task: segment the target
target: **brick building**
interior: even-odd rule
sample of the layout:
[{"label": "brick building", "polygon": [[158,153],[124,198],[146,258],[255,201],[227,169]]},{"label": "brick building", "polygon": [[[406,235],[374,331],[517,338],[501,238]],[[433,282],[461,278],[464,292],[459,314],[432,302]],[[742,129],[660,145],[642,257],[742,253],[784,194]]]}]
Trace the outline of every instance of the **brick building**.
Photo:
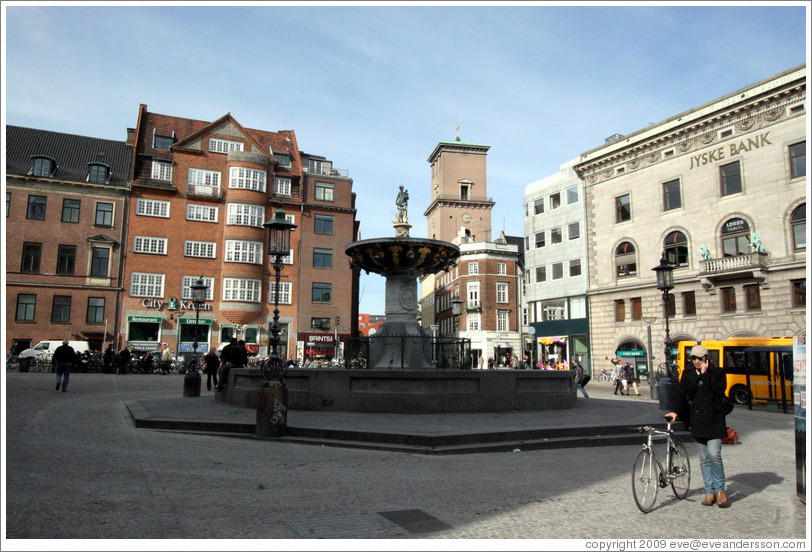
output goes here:
[{"label": "brick building", "polygon": [[[142,103],[133,135],[132,198],[130,203],[122,316],[122,340],[140,349],[154,349],[163,341],[182,354],[191,352],[195,336],[195,315],[190,286],[200,275],[209,288],[206,302],[201,309],[198,330],[199,351],[219,346],[232,337],[245,340],[250,353],[266,354],[275,296],[274,272],[267,252],[267,230],[262,226],[280,207],[297,227],[291,235],[291,253],[285,260],[280,282],[281,357],[303,356],[306,349],[317,355],[331,356],[340,350],[342,340],[349,336],[357,301],[357,277],[344,261],[343,249],[354,240],[357,228],[352,180],[325,158],[300,152],[294,131],[284,130],[274,132],[245,128],[228,113],[213,123],[152,113]],[[333,321],[344,314],[346,327],[336,328]]]},{"label": "brick building", "polygon": [[25,348],[47,339],[88,340],[92,349],[98,350],[118,333],[118,308],[122,285],[122,244],[125,239],[129,189],[128,184],[132,149],[126,142],[87,137],[14,126],[6,126],[6,351],[16,344]]}]

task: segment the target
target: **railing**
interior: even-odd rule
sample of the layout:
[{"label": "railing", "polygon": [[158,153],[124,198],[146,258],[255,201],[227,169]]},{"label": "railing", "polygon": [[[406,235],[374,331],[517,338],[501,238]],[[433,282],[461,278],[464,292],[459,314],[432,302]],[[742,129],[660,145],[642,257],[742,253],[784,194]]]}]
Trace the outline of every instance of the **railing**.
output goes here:
[{"label": "railing", "polygon": [[705,260],[700,261],[700,274],[709,275],[724,273],[765,268],[767,264],[767,253],[755,252],[736,256]]},{"label": "railing", "polygon": [[466,304],[466,310],[469,311],[477,311],[481,310],[481,305],[480,301],[476,300],[478,301],[468,301]]},{"label": "railing", "polygon": [[303,171],[310,174],[316,174],[335,177],[349,178],[348,174],[348,170],[344,169],[335,169],[328,167],[323,167],[319,170],[315,170],[311,167],[307,167],[307,165],[303,165]]},{"label": "railing", "polygon": [[474,202],[493,202],[492,197],[483,198],[476,196],[469,195],[467,198],[462,198],[458,195],[439,195],[432,198],[432,200],[447,201]]},{"label": "railing", "polygon": [[218,186],[195,184],[197,183],[188,182],[187,185],[187,193],[194,196],[203,197],[219,198],[221,195],[221,188]]}]

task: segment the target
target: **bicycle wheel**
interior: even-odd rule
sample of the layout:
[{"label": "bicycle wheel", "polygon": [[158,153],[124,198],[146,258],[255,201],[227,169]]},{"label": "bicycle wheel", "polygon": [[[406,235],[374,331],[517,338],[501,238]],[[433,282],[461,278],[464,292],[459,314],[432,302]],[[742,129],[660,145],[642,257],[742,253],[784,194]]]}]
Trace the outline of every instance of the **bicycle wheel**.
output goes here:
[{"label": "bicycle wheel", "polygon": [[675,443],[672,448],[671,457],[671,474],[673,478],[671,482],[672,491],[677,498],[681,500],[687,496],[690,486],[690,464],[686,447],[681,443]]},{"label": "bicycle wheel", "polygon": [[658,490],[661,470],[658,463],[651,450],[645,449],[639,452],[635,460],[632,477],[632,485],[634,498],[638,507],[642,512],[647,513],[652,510],[655,502]]}]

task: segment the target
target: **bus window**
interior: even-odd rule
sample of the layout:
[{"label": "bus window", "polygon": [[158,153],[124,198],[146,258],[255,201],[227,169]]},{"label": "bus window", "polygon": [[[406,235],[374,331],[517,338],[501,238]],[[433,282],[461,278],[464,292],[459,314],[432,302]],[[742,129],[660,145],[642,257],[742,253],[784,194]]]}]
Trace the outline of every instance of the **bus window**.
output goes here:
[{"label": "bus window", "polygon": [[724,368],[728,374],[738,374],[745,375],[749,373],[750,376],[768,377],[770,373],[769,354],[765,351],[752,352],[752,351],[745,352],[743,347],[731,347],[725,347],[724,354]]}]

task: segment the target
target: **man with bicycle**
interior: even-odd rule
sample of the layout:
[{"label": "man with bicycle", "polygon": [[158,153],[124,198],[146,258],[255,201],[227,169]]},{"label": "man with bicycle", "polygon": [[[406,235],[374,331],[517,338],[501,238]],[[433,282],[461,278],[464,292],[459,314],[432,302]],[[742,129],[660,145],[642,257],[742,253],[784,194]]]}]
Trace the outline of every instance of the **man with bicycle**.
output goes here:
[{"label": "man with bicycle", "polygon": [[727,384],[724,372],[709,361],[707,348],[698,344],[691,349],[690,356],[694,369],[685,368],[676,395],[677,404],[675,410],[664,415],[672,421],[677,418],[685,422],[697,443],[706,495],[701,504],[711,507],[714,503],[723,508],[729,507],[729,501],[726,492],[724,468],[721,454],[722,440],[726,434],[726,421],[722,409],[722,399]]}]

